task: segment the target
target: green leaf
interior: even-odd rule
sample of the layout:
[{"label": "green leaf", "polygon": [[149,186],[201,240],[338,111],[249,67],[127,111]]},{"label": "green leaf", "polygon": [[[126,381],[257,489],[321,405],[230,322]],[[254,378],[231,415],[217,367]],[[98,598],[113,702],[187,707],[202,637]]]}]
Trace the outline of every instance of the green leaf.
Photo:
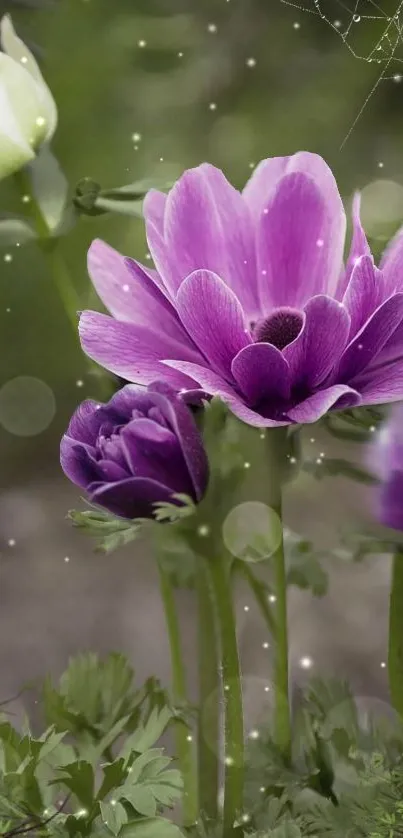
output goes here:
[{"label": "green leaf", "polygon": [[67,203],[68,189],[68,182],[58,161],[46,143],[41,148],[35,159],[28,168],[34,197],[39,206],[50,233],[53,234],[61,224]]},{"label": "green leaf", "polygon": [[361,483],[368,485],[374,485],[378,482],[376,478],[365,470],[341,458],[324,458],[319,461],[305,461],[302,466],[303,470],[319,480],[325,477],[330,477],[343,476]]},{"label": "green leaf", "polygon": [[173,522],[179,521],[194,514],[196,508],[192,498],[182,493],[178,493],[171,496],[177,499],[181,505],[164,502],[157,502],[154,504],[155,510],[154,514],[155,518],[158,522],[166,521]]},{"label": "green leaf", "polygon": [[67,517],[72,521],[74,526],[84,530],[87,535],[97,539],[97,544],[96,549],[98,552],[109,553],[128,544],[137,538],[143,525],[148,522],[139,519],[130,521],[119,518],[107,512],[99,511],[87,511],[70,510]]},{"label": "green leaf", "polygon": [[0,249],[18,244],[22,245],[37,238],[37,234],[27,221],[24,218],[16,216],[5,216],[4,214],[0,216]]},{"label": "green leaf", "polygon": [[277,827],[269,833],[271,838],[302,838],[302,834],[299,827],[294,823],[285,821],[282,825],[277,826]]},{"label": "green leaf", "polygon": [[97,794],[97,800],[101,801],[114,789],[118,788],[123,782],[126,776],[125,760],[123,758],[119,758],[112,763],[103,766],[103,778],[102,783]]},{"label": "green leaf", "polygon": [[132,734],[126,742],[124,748],[121,753],[122,756],[133,750],[139,753],[149,750],[159,739],[162,735],[170,722],[174,716],[172,710],[168,707],[163,707],[162,709],[154,708],[146,722],[140,725],[136,731]]},{"label": "green leaf", "polygon": [[296,586],[304,590],[311,590],[315,596],[322,596],[327,592],[328,584],[328,575],[323,569],[320,562],[320,558],[315,552],[311,542],[300,538],[286,529],[285,534],[285,543],[287,574],[287,584]]},{"label": "green leaf", "polygon": [[145,818],[130,822],[124,827],[121,833],[122,838],[185,838],[179,827],[167,819],[161,818]]},{"label": "green leaf", "polygon": [[124,799],[133,806],[134,809],[141,815],[148,817],[155,817],[157,810],[157,803],[154,795],[150,787],[143,785],[138,785],[129,790],[125,791],[124,795]]},{"label": "green leaf", "polygon": [[82,761],[77,761],[60,769],[63,773],[59,780],[52,781],[52,784],[58,784],[62,782],[76,797],[78,801],[82,804],[86,810],[92,807],[94,796],[94,774],[92,766],[88,762]]},{"label": "green leaf", "polygon": [[100,802],[100,808],[101,816],[103,821],[111,832],[116,836],[119,834],[123,826],[127,824],[128,818],[127,814],[122,804],[117,801],[113,804]]}]

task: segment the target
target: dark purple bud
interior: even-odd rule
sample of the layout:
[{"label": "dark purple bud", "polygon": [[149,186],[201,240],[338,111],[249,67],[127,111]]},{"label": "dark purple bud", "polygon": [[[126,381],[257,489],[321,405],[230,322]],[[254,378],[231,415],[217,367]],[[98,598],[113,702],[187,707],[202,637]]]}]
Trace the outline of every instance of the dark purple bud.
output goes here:
[{"label": "dark purple bud", "polygon": [[129,384],[112,397],[106,405],[87,400],[78,407],[61,442],[61,466],[71,481],[85,490],[90,501],[104,507],[114,514],[124,518],[153,517],[156,502],[175,502],[173,495],[181,493],[190,496],[195,503],[201,500],[207,487],[208,477],[208,462],[202,439],[190,410],[176,392],[168,384],[157,382],[146,388]]}]

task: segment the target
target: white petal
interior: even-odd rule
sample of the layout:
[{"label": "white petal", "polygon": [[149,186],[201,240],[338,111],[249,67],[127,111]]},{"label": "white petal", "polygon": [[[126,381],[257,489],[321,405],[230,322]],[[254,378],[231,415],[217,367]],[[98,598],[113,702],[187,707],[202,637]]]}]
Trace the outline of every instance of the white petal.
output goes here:
[{"label": "white petal", "polygon": [[26,73],[34,79],[40,92],[39,94],[41,105],[42,115],[46,121],[46,131],[43,139],[50,140],[54,133],[57,125],[57,111],[56,104],[34,57],[22,40],[16,35],[10,15],[4,15],[0,22],[0,40],[1,46],[5,53],[24,69]]}]

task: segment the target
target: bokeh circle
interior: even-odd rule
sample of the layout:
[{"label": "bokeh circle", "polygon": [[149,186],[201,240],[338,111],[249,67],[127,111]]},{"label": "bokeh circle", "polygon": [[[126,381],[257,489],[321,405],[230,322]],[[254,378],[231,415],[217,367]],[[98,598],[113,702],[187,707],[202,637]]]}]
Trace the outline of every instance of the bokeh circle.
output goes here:
[{"label": "bokeh circle", "polygon": [[2,386],[0,390],[0,423],[6,431],[16,436],[27,437],[38,435],[47,429],[53,420],[56,412],[56,403],[53,391],[43,380],[29,376],[19,376],[12,379]]}]

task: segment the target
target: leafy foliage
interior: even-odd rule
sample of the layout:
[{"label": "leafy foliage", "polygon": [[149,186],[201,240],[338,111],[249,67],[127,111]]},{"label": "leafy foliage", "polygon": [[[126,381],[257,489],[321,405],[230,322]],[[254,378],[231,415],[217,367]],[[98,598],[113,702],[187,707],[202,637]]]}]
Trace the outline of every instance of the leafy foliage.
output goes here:
[{"label": "leafy foliage", "polygon": [[270,730],[263,731],[259,739],[250,744],[247,777],[247,809],[251,814],[251,822],[257,831],[256,836],[286,835],[339,838],[387,838],[403,834],[402,829],[403,766],[401,756],[403,741],[403,731],[400,725],[383,719],[377,719],[361,712],[347,684],[335,680],[323,681],[314,678],[300,696],[294,722],[292,763],[287,765],[274,744]]},{"label": "leafy foliage", "polygon": [[151,726],[151,739],[159,736],[158,727],[154,727],[155,721],[154,712],[167,707],[168,701],[157,680],[151,677],[140,689],[135,689],[133,685],[134,673],[124,656],[116,653],[109,654],[103,662],[95,654],[86,653],[73,658],[60,680],[58,690],[47,678],[43,692],[45,717],[48,723],[54,725],[57,731],[68,731],[80,744],[82,754],[85,746],[88,759],[92,762],[102,755],[106,755],[120,735],[141,729],[146,719]]},{"label": "leafy foliage", "polygon": [[7,836],[31,831],[62,838],[78,836],[136,835],[140,838],[155,835],[159,838],[181,838],[180,830],[162,816],[163,809],[170,807],[181,797],[183,784],[180,772],[170,766],[172,760],[156,744],[174,717],[174,713],[156,682],[148,682],[138,691],[132,689],[133,672],[121,655],[111,655],[102,663],[93,655],[82,655],[72,661],[60,680],[59,691],[46,684],[44,690],[45,714],[54,721],[41,737],[35,738],[30,731],[20,735],[7,721],[0,721],[0,833]]}]

